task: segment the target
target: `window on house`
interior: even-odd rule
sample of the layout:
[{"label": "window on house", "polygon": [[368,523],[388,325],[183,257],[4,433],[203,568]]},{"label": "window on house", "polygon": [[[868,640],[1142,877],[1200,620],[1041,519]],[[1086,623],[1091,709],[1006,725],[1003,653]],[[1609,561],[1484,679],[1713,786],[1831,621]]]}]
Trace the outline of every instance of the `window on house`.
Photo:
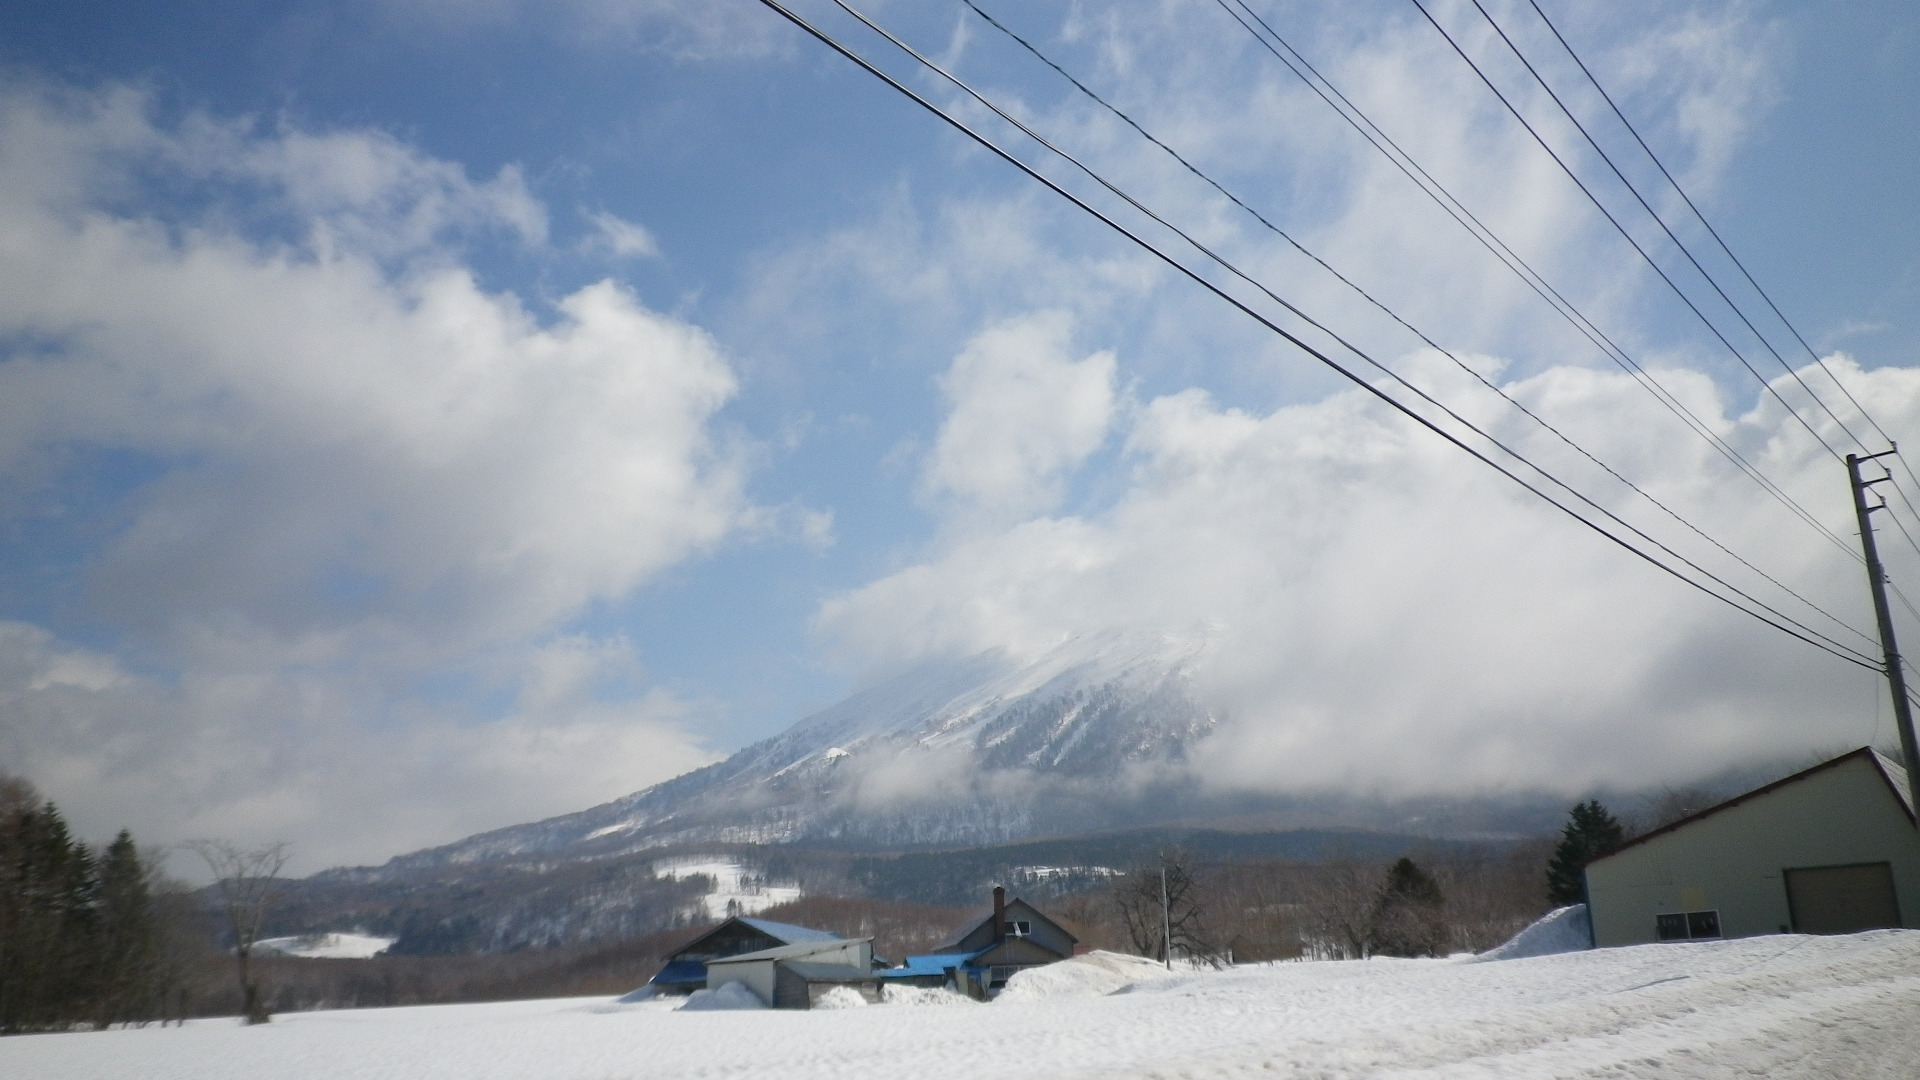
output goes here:
[{"label": "window on house", "polygon": [[1005,933],[1009,936],[1025,937],[1030,935],[1030,921],[1007,921]]},{"label": "window on house", "polygon": [[1664,941],[1720,938],[1722,936],[1718,911],[1714,910],[1657,914],[1656,919],[1656,928],[1658,939]]}]

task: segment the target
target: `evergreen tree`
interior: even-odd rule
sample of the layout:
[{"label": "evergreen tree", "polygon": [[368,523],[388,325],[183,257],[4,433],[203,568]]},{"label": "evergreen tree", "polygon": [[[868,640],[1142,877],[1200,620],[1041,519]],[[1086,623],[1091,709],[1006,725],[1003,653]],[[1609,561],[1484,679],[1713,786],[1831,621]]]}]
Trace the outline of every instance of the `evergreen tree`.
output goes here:
[{"label": "evergreen tree", "polygon": [[1623,843],[1626,838],[1623,826],[1597,799],[1573,806],[1561,839],[1548,864],[1546,875],[1549,901],[1557,907],[1584,902],[1585,894],[1583,868],[1595,857]]},{"label": "evergreen tree", "polygon": [[152,900],[149,874],[128,831],[122,830],[103,855],[99,875],[99,924],[96,951],[101,970],[95,1010],[96,1024],[149,1019],[161,1009],[160,928]]},{"label": "evergreen tree", "polygon": [[1408,957],[1438,955],[1445,950],[1447,932],[1443,894],[1434,878],[1409,858],[1403,857],[1391,866],[1374,905],[1372,953],[1380,955]]},{"label": "evergreen tree", "polygon": [[88,1023],[101,1024],[152,1019],[161,1005],[155,990],[163,974],[158,945],[161,928],[152,908],[147,874],[129,834],[123,831],[101,859],[71,835],[58,809],[17,778],[0,776],[0,1033],[55,1030]]}]

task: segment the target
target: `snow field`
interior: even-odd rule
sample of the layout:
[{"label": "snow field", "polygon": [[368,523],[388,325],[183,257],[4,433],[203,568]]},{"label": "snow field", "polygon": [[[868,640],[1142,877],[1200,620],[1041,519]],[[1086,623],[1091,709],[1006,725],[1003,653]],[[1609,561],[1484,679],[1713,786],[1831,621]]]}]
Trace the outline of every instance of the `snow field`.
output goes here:
[{"label": "snow field", "polygon": [[807,1012],[670,1010],[658,1001],[629,1006],[593,999],[290,1014],[257,1029],[222,1020],[188,1026],[0,1039],[0,1077],[45,1080],[258,1080],[591,1080],[776,1077],[804,1080],[916,1075],[1086,1078],[1147,1077],[1448,1078],[1719,1078],[1909,1080],[1920,1075],[1920,931],[1879,931],[1834,938],[1784,936],[1587,951],[1504,961],[1390,960],[1277,964],[1158,976],[1107,996],[1089,996],[1085,978],[982,1006],[925,1009],[892,1005]]},{"label": "snow field", "polygon": [[314,935],[260,939],[255,944],[256,951],[308,958],[336,958],[361,959],[373,957],[385,951],[397,939],[353,933],[327,933]]},{"label": "snow field", "polygon": [[708,921],[719,921],[734,915],[753,916],[771,907],[797,900],[804,894],[795,886],[747,883],[748,873],[738,861],[722,858],[695,858],[660,861],[652,868],[657,876],[673,880],[696,875],[706,875],[713,883],[713,890],[702,898],[700,912]]}]

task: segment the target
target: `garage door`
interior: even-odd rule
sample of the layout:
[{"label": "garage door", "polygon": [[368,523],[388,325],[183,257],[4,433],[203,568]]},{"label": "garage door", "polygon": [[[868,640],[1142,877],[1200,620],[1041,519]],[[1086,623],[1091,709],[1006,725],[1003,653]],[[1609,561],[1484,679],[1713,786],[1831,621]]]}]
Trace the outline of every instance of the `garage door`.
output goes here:
[{"label": "garage door", "polygon": [[1809,934],[1840,934],[1902,925],[1889,862],[1784,870],[1794,931]]}]

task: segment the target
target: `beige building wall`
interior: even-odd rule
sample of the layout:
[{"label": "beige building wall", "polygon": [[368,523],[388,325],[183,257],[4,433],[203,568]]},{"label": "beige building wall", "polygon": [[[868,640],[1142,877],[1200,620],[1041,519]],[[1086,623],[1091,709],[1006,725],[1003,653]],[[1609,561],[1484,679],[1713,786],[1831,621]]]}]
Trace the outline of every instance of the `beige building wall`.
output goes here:
[{"label": "beige building wall", "polygon": [[754,961],[727,963],[709,963],[708,968],[707,988],[712,991],[731,982],[743,983],[765,1003],[771,1005],[775,995],[775,961],[771,959]]},{"label": "beige building wall", "polygon": [[1724,938],[1788,932],[1792,922],[1783,871],[1792,868],[1890,862],[1902,925],[1920,928],[1920,835],[1870,755],[1859,754],[1645,840],[1588,865],[1586,876],[1596,945],[1605,947],[1658,941],[1657,914],[1717,909]]}]

